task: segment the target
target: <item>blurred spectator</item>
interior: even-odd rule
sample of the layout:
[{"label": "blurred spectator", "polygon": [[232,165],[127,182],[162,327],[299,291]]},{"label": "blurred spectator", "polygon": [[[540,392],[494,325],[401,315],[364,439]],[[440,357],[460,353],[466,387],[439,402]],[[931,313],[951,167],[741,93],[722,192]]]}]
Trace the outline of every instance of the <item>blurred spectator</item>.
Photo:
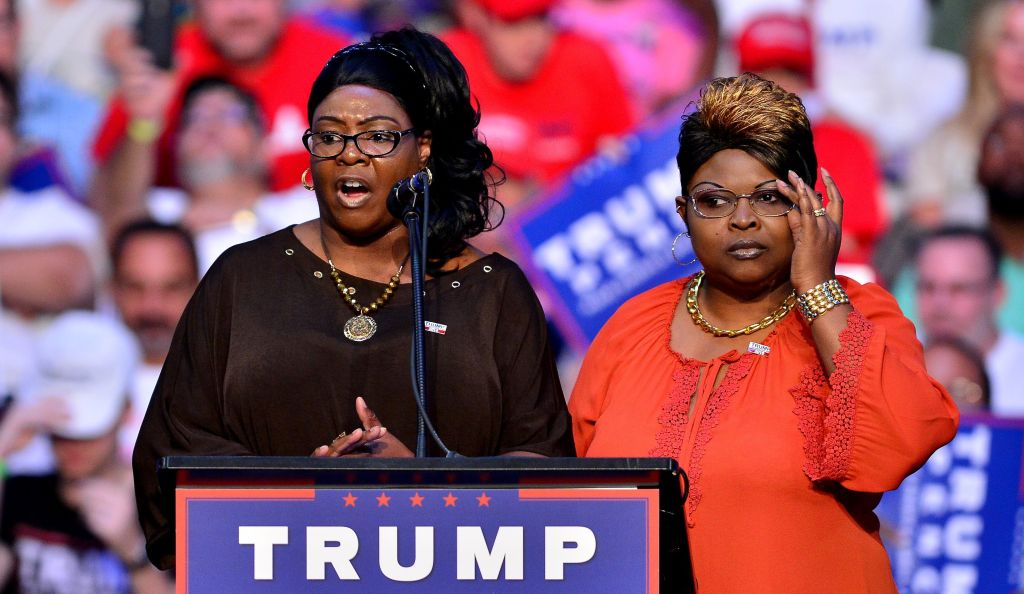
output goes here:
[{"label": "blurred spectator", "polygon": [[372,32],[396,29],[409,24],[416,24],[421,27],[431,28],[429,21],[435,21],[444,11],[442,6],[446,0],[292,0],[292,6],[309,20],[321,26],[351,39],[360,40],[367,39]]},{"label": "blurred spectator", "polygon": [[67,176],[77,195],[83,193],[92,171],[92,160],[89,146],[116,85],[116,79],[104,52],[109,35],[128,32],[137,18],[139,3],[132,0],[21,0],[18,6],[20,92],[22,113],[21,132],[28,139],[52,145],[59,158],[60,168]]},{"label": "blurred spectator", "polygon": [[376,4],[370,0],[322,0],[315,2],[309,2],[298,11],[305,17],[325,28],[344,36],[349,39],[366,39],[375,29],[373,14]]},{"label": "blurred spectator", "polygon": [[[16,163],[7,167],[5,181],[8,186],[24,192],[31,192],[46,188],[52,185],[58,185],[70,195],[77,196],[75,190],[70,186],[59,155],[50,145],[32,141],[30,132],[29,137],[19,134],[20,138]],[[0,75],[11,81],[18,89],[19,103],[31,103],[25,96],[33,94],[34,80],[20,75],[18,60],[18,45],[20,25],[18,17],[17,2],[13,0],[0,0]],[[17,110],[21,115],[15,129],[20,132],[26,128],[24,110],[20,104]],[[51,131],[61,127],[49,122]],[[32,104],[26,106],[32,112]],[[74,145],[74,139],[67,144]],[[78,124],[72,123],[72,129]]]},{"label": "blurred spectator", "polygon": [[1006,287],[1006,296],[999,317],[1002,326],[1024,336],[1024,105],[1010,105],[996,120],[984,140],[979,161],[978,178],[984,189],[991,230],[1003,249],[1004,257],[1001,267],[1001,276]]},{"label": "blurred spectator", "polygon": [[[555,22],[566,29],[594,39],[606,47],[617,65],[619,75],[630,93],[634,113],[641,120],[646,119],[693,89],[697,82],[711,76],[717,47],[716,21],[701,22],[697,13],[678,0],[562,0],[552,12]],[[713,4],[708,0],[696,3],[710,7],[710,14],[714,15]]]},{"label": "blurred spectator", "polygon": [[[101,276],[104,257],[99,223],[93,215],[54,186],[28,195],[8,186],[9,173],[17,155],[18,139],[15,130],[18,112],[13,83],[6,75],[0,74],[0,394],[14,394],[18,385],[33,373],[34,365],[31,346],[51,315],[66,309],[91,303],[97,279]],[[14,470],[28,470],[15,461],[10,461]]]},{"label": "blurred spectator", "polygon": [[130,467],[117,456],[117,430],[126,412],[130,380],[139,352],[128,330],[106,318],[87,312],[70,312],[60,316],[42,336],[38,346],[41,374],[22,403],[16,404],[0,425],[0,455],[5,456],[31,433],[41,433],[52,441],[57,466],[55,474],[13,477],[3,483],[0,528],[0,584],[7,584],[7,591],[32,592],[172,592],[173,586],[169,578],[150,565],[145,555],[145,543],[137,517]]},{"label": "blurred spectator", "polygon": [[990,404],[990,385],[983,358],[979,351],[965,341],[952,337],[940,337],[928,342],[924,349],[925,362],[929,375],[944,386],[953,398],[962,413],[971,413],[988,412]]},{"label": "blurred spectator", "polygon": [[1008,103],[1024,102],[1024,2],[1017,0],[992,0],[977,16],[973,23],[969,52],[970,83],[968,97],[960,112],[919,144],[911,159],[906,178],[906,194],[908,213],[919,225],[934,226],[944,221],[981,225],[985,222],[986,208],[983,192],[977,181],[978,156],[983,136],[1001,108]]},{"label": "blurred spectator", "polygon": [[286,0],[194,0],[193,5],[195,22],[182,26],[177,35],[174,72],[156,69],[151,54],[142,48],[122,42],[115,61],[121,77],[120,96],[115,99],[93,147],[100,164],[91,190],[93,203],[101,212],[120,208],[107,197],[114,187],[135,196],[146,192],[153,178],[161,186],[177,186],[172,134],[178,127],[184,91],[193,80],[203,75],[220,75],[256,95],[263,112],[269,115],[267,152],[272,164],[269,183],[274,190],[296,186],[309,158],[299,139],[307,126],[305,101],[312,81],[328,58],[348,41],[288,16]]},{"label": "blurred spectator", "polygon": [[617,136],[630,130],[634,122],[626,92],[619,80],[610,57],[598,43],[571,32],[560,30],[551,20],[550,11],[556,0],[456,0],[456,12],[463,27],[448,32],[443,38],[466,68],[472,93],[480,100],[481,116],[479,130],[511,182],[499,191],[499,197],[506,206],[514,207],[525,197],[563,174]]},{"label": "blurred spectator", "polygon": [[16,80],[18,67],[17,63],[18,55],[18,25],[16,0],[1,0],[0,5],[0,73],[12,80]]},{"label": "blurred spectator", "polygon": [[129,461],[140,426],[168,351],[177,323],[199,280],[198,265],[194,243],[188,232],[178,225],[167,225],[147,220],[140,220],[125,227],[115,236],[111,253],[113,298],[122,320],[134,334],[142,349],[143,358],[134,375],[130,390],[131,405],[121,429],[119,438],[122,458]]},{"label": "blurred spectator", "polygon": [[1018,376],[1024,357],[1024,339],[1012,332],[1001,330],[996,322],[995,313],[1006,292],[998,274],[1001,251],[997,242],[987,231],[966,227],[944,227],[927,234],[921,241],[916,260],[916,297],[921,330],[928,341],[946,337],[955,337],[966,342],[983,353],[991,387],[991,407],[994,414],[1008,416],[1024,416],[1024,386]]},{"label": "blurred spectator", "polygon": [[808,3],[818,38],[818,86],[830,106],[846,120],[871,135],[888,171],[900,176],[908,152],[941,122],[953,115],[963,102],[967,84],[966,68],[960,55],[930,46],[930,6],[928,0],[858,0],[816,0]]},{"label": "blurred spectator", "polygon": [[[769,13],[800,14],[806,10],[806,0],[714,0],[721,32],[725,39],[734,39],[750,19],[758,15]],[[725,45],[722,52],[727,54],[732,49]]]},{"label": "blurred spectator", "polygon": [[264,119],[254,96],[222,78],[203,77],[195,80],[186,88],[178,130],[170,137],[181,189],[164,188],[135,193],[128,187],[112,187],[107,194],[113,208],[106,210],[108,229],[117,229],[126,221],[146,216],[165,223],[180,223],[194,235],[202,274],[227,247],[318,216],[317,202],[298,186],[290,193],[271,194],[268,187],[269,151]]},{"label": "blurred spectator", "polygon": [[[881,196],[882,177],[872,140],[827,108],[815,85],[815,61],[814,38],[810,22],[802,16],[778,13],[753,16],[735,39],[736,53],[740,70],[752,72],[774,81],[789,91],[799,95],[811,119],[815,150],[819,163],[829,171],[842,188],[845,207],[842,224],[843,240],[839,258],[840,272],[864,282],[876,280],[868,264],[876,240],[885,227],[884,207]],[[824,194],[824,186],[820,174],[816,189]]]}]

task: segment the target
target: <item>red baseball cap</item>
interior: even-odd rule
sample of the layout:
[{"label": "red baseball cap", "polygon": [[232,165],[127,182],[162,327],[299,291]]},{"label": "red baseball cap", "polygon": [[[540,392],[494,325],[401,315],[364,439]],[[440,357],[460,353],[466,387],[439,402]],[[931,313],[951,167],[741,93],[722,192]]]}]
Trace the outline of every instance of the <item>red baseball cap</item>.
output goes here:
[{"label": "red baseball cap", "polygon": [[473,0],[480,6],[490,13],[505,21],[514,21],[533,16],[539,15],[547,12],[556,4],[557,0]]},{"label": "red baseball cap", "polygon": [[772,13],[761,15],[750,20],[737,37],[735,47],[741,71],[757,72],[773,68],[784,68],[806,76],[813,84],[814,78],[814,38],[810,23],[805,17],[793,15]]}]

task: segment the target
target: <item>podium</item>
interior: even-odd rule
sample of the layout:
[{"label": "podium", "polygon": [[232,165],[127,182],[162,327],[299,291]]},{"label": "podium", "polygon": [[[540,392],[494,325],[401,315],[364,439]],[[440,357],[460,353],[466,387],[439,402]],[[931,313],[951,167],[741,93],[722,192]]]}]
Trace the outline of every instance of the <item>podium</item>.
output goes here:
[{"label": "podium", "polygon": [[688,592],[694,589],[682,510],[687,480],[671,458],[520,458],[334,459],[299,457],[184,457],[162,458],[159,470],[161,489],[175,491],[177,592],[334,592],[370,586],[384,592]]}]

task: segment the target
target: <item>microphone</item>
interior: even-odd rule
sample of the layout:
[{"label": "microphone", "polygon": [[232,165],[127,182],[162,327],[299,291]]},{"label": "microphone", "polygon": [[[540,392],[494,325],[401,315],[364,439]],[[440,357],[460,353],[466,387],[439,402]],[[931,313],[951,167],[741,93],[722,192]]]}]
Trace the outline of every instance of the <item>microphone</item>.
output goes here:
[{"label": "microphone", "polygon": [[422,207],[422,201],[417,200],[424,192],[433,180],[429,170],[423,170],[406,179],[401,180],[395,184],[387,198],[387,207],[391,215],[402,221],[410,210],[419,212]]}]

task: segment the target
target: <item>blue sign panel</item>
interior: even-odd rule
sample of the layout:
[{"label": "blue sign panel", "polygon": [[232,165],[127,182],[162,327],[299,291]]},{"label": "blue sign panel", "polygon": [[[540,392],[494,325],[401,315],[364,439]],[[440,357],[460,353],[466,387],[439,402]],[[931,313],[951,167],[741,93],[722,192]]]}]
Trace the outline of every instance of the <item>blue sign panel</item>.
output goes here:
[{"label": "blue sign panel", "polygon": [[[695,263],[680,267],[671,254],[672,241],[685,227],[676,211],[675,198],[682,193],[675,159],[682,106],[674,116],[627,139],[624,154],[619,159],[596,158],[576,169],[563,187],[512,222],[517,228],[523,252],[530,254],[531,280],[546,292],[555,309],[548,312],[573,346],[583,350],[604,323],[625,300],[643,291],[695,271],[700,267]],[[683,235],[676,241],[676,255],[681,262],[689,262],[693,257],[689,240]]]},{"label": "blue sign panel", "polygon": [[986,417],[964,417],[955,440],[935,453],[921,470],[906,479],[897,491],[887,493],[876,511],[880,517],[896,580],[902,592],[925,593],[1014,592],[1024,589],[1024,497],[1021,468],[1024,445],[1024,422]]},{"label": "blue sign panel", "polygon": [[625,489],[499,489],[491,491],[464,489],[381,490],[320,488],[298,489],[228,489],[178,488],[178,583],[186,592],[337,592],[341,586],[381,592],[568,592],[651,592],[657,590],[657,492]]}]

